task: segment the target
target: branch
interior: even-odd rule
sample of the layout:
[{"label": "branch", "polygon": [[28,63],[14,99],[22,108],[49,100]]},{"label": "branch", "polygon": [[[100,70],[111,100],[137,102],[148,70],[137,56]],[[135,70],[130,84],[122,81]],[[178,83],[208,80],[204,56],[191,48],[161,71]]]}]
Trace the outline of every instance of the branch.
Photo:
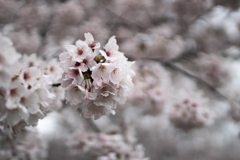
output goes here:
[{"label": "branch", "polygon": [[197,16],[190,24],[190,25],[193,24],[198,20],[204,16],[212,11],[215,6],[216,5],[213,5],[207,9],[202,13]]},{"label": "branch", "polygon": [[54,87],[58,87],[61,86],[61,83],[55,83],[50,86]]},{"label": "branch", "polygon": [[184,59],[186,59],[186,57],[193,56],[197,54],[197,51],[195,50],[193,51],[188,51],[184,52],[177,57],[173,59],[172,59],[169,61],[167,62],[171,63],[180,61]]},{"label": "branch", "polygon": [[[93,131],[97,133],[101,132],[101,131],[98,127],[93,121],[91,118],[86,118],[82,116],[82,118],[85,122]],[[82,110],[79,108],[76,110],[81,113],[82,113]]]},{"label": "branch", "polygon": [[159,59],[145,58],[145,59],[159,62],[160,63],[164,66],[173,70],[178,71],[178,72],[183,74],[186,75],[186,76],[196,80],[198,83],[202,84],[208,88],[211,92],[220,97],[223,99],[227,100],[230,104],[232,104],[228,99],[227,97],[226,97],[221,93],[214,87],[212,86],[202,79],[185,70],[184,70],[171,62],[166,62]]}]

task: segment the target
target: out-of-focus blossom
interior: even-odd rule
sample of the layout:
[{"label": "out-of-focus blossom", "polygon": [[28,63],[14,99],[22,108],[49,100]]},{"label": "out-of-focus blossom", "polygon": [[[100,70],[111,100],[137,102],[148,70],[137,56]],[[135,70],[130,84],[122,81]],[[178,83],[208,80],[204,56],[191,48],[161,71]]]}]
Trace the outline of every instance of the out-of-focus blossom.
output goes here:
[{"label": "out-of-focus blossom", "polygon": [[139,108],[143,109],[145,113],[153,115],[156,115],[162,112],[165,108],[166,107],[170,97],[171,85],[172,81],[171,83],[170,75],[161,65],[156,62],[150,62],[138,61],[134,67],[135,73],[136,71],[136,75],[133,79],[134,87],[132,91],[130,93],[128,97],[130,103]]},{"label": "out-of-focus blossom", "polygon": [[[49,105],[50,99],[55,97],[53,93],[50,93],[49,89],[51,84],[57,82],[57,77],[59,80],[61,73],[61,68],[59,68],[58,64],[53,60],[47,65],[44,61],[39,59],[34,54],[30,56],[23,55],[25,56],[21,57],[11,45],[11,41],[5,37],[1,36],[0,39],[2,45],[1,48],[1,65],[0,72],[2,73],[1,82],[4,82],[4,79],[7,79],[6,83],[2,84],[0,89],[1,91],[1,111],[0,116],[5,128],[11,132],[12,127],[16,128],[20,128],[25,125],[32,125],[36,124],[37,120],[43,117],[43,113],[49,110]],[[61,101],[62,96],[58,101],[59,100]],[[59,90],[58,92],[63,92]]]},{"label": "out-of-focus blossom", "polygon": [[170,120],[175,126],[184,130],[188,130],[194,128],[202,127],[205,125],[211,124],[214,122],[213,119],[213,114],[209,108],[209,104],[208,100],[201,95],[201,93],[189,93],[185,91],[181,91],[180,93],[176,94],[177,95],[175,105],[174,102],[172,107],[171,105],[169,116]]},{"label": "out-of-focus blossom", "polygon": [[135,141],[130,141],[130,137],[135,136],[130,134],[130,132],[126,132],[126,134],[115,133],[111,134],[103,133],[98,133],[87,132],[83,130],[83,127],[81,130],[79,129],[72,134],[69,138],[67,145],[71,152],[71,153],[76,154],[75,155],[80,153],[79,151],[87,152],[91,152],[97,156],[98,156],[98,160],[111,160],[115,158],[116,159],[133,160],[147,160],[150,159],[145,157],[144,148],[142,145],[138,144],[137,145]]}]

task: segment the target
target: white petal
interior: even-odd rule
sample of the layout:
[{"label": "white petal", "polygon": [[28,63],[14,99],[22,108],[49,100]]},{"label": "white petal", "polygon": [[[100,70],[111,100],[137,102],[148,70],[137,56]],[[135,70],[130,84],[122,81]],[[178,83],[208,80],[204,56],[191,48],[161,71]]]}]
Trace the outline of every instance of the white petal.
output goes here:
[{"label": "white petal", "polygon": [[68,52],[74,53],[76,50],[77,49],[76,46],[72,45],[65,45],[65,49],[66,48]]}]

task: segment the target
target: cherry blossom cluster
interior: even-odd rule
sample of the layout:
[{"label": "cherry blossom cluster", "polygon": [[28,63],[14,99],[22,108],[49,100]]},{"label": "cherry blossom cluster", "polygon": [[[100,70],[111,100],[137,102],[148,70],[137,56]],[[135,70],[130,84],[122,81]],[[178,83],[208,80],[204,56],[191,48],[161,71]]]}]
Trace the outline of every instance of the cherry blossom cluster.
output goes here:
[{"label": "cherry blossom cluster", "polygon": [[75,45],[66,45],[67,52],[60,53],[60,60],[61,66],[64,72],[62,76],[61,83],[62,87],[66,88],[66,100],[72,105],[78,108],[79,107],[81,108],[83,116],[87,118],[92,117],[97,119],[104,115],[115,114],[115,110],[118,103],[123,104],[126,100],[128,93],[133,86],[132,79],[134,72],[131,67],[134,62],[129,62],[122,52],[119,51],[119,47],[116,40],[115,36],[111,37],[108,41],[108,43],[104,46],[104,50],[100,50],[100,43],[95,43],[93,36],[89,33],[85,33],[85,41],[79,40],[76,41]]},{"label": "cherry blossom cluster", "polygon": [[195,60],[197,65],[198,65],[200,75],[199,76],[209,84],[212,86],[217,87],[221,87],[225,84],[230,80],[230,76],[229,69],[228,69],[232,62],[229,60],[224,60],[224,58],[220,56],[217,56],[214,54],[199,53],[199,57]]},{"label": "cherry blossom cluster", "polygon": [[135,137],[129,132],[124,133],[126,134],[114,133],[116,132],[110,133],[97,133],[87,132],[82,130],[78,130],[72,134],[69,138],[67,145],[74,155],[75,154],[80,154],[79,150],[80,151],[86,152],[90,152],[94,155],[98,156],[98,160],[116,160],[120,159],[127,160],[146,160],[150,159],[145,157],[144,148],[141,144],[136,144]]},{"label": "cherry blossom cluster", "polygon": [[208,107],[209,103],[208,104],[208,99],[203,97],[201,93],[195,92],[197,93],[191,92],[187,92],[183,90],[181,90],[179,94],[178,93],[179,97],[177,97],[175,103],[171,106],[169,115],[170,117],[170,121],[177,127],[186,130],[202,127],[205,125],[210,124],[213,122],[213,114]]},{"label": "cherry blossom cluster", "polygon": [[158,63],[156,62],[138,61],[134,66],[134,70],[136,74],[133,78],[134,87],[130,92],[128,99],[133,105],[143,109],[145,113],[149,114],[156,115],[162,112],[168,102],[169,95],[171,86],[171,81],[169,73]]},{"label": "cherry blossom cluster", "polygon": [[24,140],[25,141],[22,141],[20,145],[17,146],[17,150],[20,158],[20,155],[22,159],[27,159],[27,157],[32,160],[39,159],[45,159],[47,156],[48,155],[47,151],[48,146],[47,142],[43,140],[40,136],[37,131],[32,131],[28,133]]},{"label": "cherry blossom cluster", "polygon": [[43,138],[40,138],[40,134],[35,130],[31,128],[27,128],[23,133],[19,135],[14,138],[14,142],[9,139],[5,137],[5,141],[1,139],[0,138],[1,143],[0,154],[1,159],[6,160],[8,159],[19,160],[27,159],[32,160],[44,159],[48,156],[47,151],[48,146],[47,141],[44,141]]},{"label": "cherry blossom cluster", "polygon": [[[164,26],[154,28],[148,33],[141,33],[134,35],[136,36],[129,37],[129,39],[124,42],[121,46],[122,46],[123,50],[133,57],[137,58],[148,57],[155,58],[155,57],[167,60],[173,59],[177,57],[185,50],[187,46],[186,44],[187,44],[181,36],[177,36],[172,34],[174,33],[171,31],[176,29],[174,27],[170,27],[166,25],[165,26],[163,25]],[[193,45],[190,42],[189,45]]]},{"label": "cherry blossom cluster", "polygon": [[48,109],[49,110],[51,109],[56,110],[62,107],[62,100],[64,100],[65,90],[60,86],[51,86],[51,84],[56,84],[60,82],[61,76],[63,72],[61,68],[60,63],[56,60],[58,59],[52,59],[48,61],[45,61],[37,56],[36,54],[32,54],[28,56],[27,55],[23,55],[23,56],[20,60],[20,62],[23,66],[28,67],[35,67],[42,71],[43,76],[47,77],[47,81],[49,85],[48,88],[49,92],[50,92],[55,95],[52,98],[48,99],[49,106]]},{"label": "cherry blossom cluster", "polygon": [[61,77],[61,68],[57,65],[56,60],[53,60],[46,65],[46,61],[45,63],[37,58],[35,54],[33,54],[30,56],[22,56],[16,52],[10,40],[4,36],[0,36],[1,46],[0,61],[1,59],[0,68],[0,107],[0,118],[4,125],[5,129],[9,129],[10,133],[13,126],[15,129],[19,128],[19,129],[26,125],[35,125],[38,119],[44,117],[44,112],[50,110],[49,107],[50,99],[55,97],[55,95],[49,91],[52,83]]},{"label": "cherry blossom cluster", "polygon": [[124,155],[114,152],[109,153],[105,156],[101,156],[96,160],[117,160],[121,159],[126,160],[149,160],[149,158],[147,157],[143,157],[145,156],[144,153],[144,147],[141,145],[137,145],[134,149],[130,150],[132,152],[128,152],[130,153]]}]

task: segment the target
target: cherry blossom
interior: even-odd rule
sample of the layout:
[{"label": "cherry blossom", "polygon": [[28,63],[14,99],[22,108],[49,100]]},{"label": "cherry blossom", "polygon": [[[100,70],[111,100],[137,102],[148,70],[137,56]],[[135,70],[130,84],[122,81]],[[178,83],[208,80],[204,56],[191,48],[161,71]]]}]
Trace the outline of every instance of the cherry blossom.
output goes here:
[{"label": "cherry blossom", "polygon": [[67,102],[74,106],[79,105],[82,111],[83,116],[87,118],[93,117],[97,119],[104,115],[115,114],[115,110],[118,103],[125,103],[128,93],[133,86],[132,80],[132,76],[134,76],[134,72],[131,68],[133,62],[128,62],[126,57],[122,53],[118,51],[119,48],[116,42],[116,38],[114,36],[110,38],[108,42],[104,47],[104,51],[99,50],[100,44],[98,43],[95,44],[93,36],[89,33],[85,33],[85,41],[79,40],[76,41],[76,45],[66,45],[67,52],[60,53],[60,62],[64,72],[62,76],[62,87],[66,88],[67,92],[66,97]]}]

